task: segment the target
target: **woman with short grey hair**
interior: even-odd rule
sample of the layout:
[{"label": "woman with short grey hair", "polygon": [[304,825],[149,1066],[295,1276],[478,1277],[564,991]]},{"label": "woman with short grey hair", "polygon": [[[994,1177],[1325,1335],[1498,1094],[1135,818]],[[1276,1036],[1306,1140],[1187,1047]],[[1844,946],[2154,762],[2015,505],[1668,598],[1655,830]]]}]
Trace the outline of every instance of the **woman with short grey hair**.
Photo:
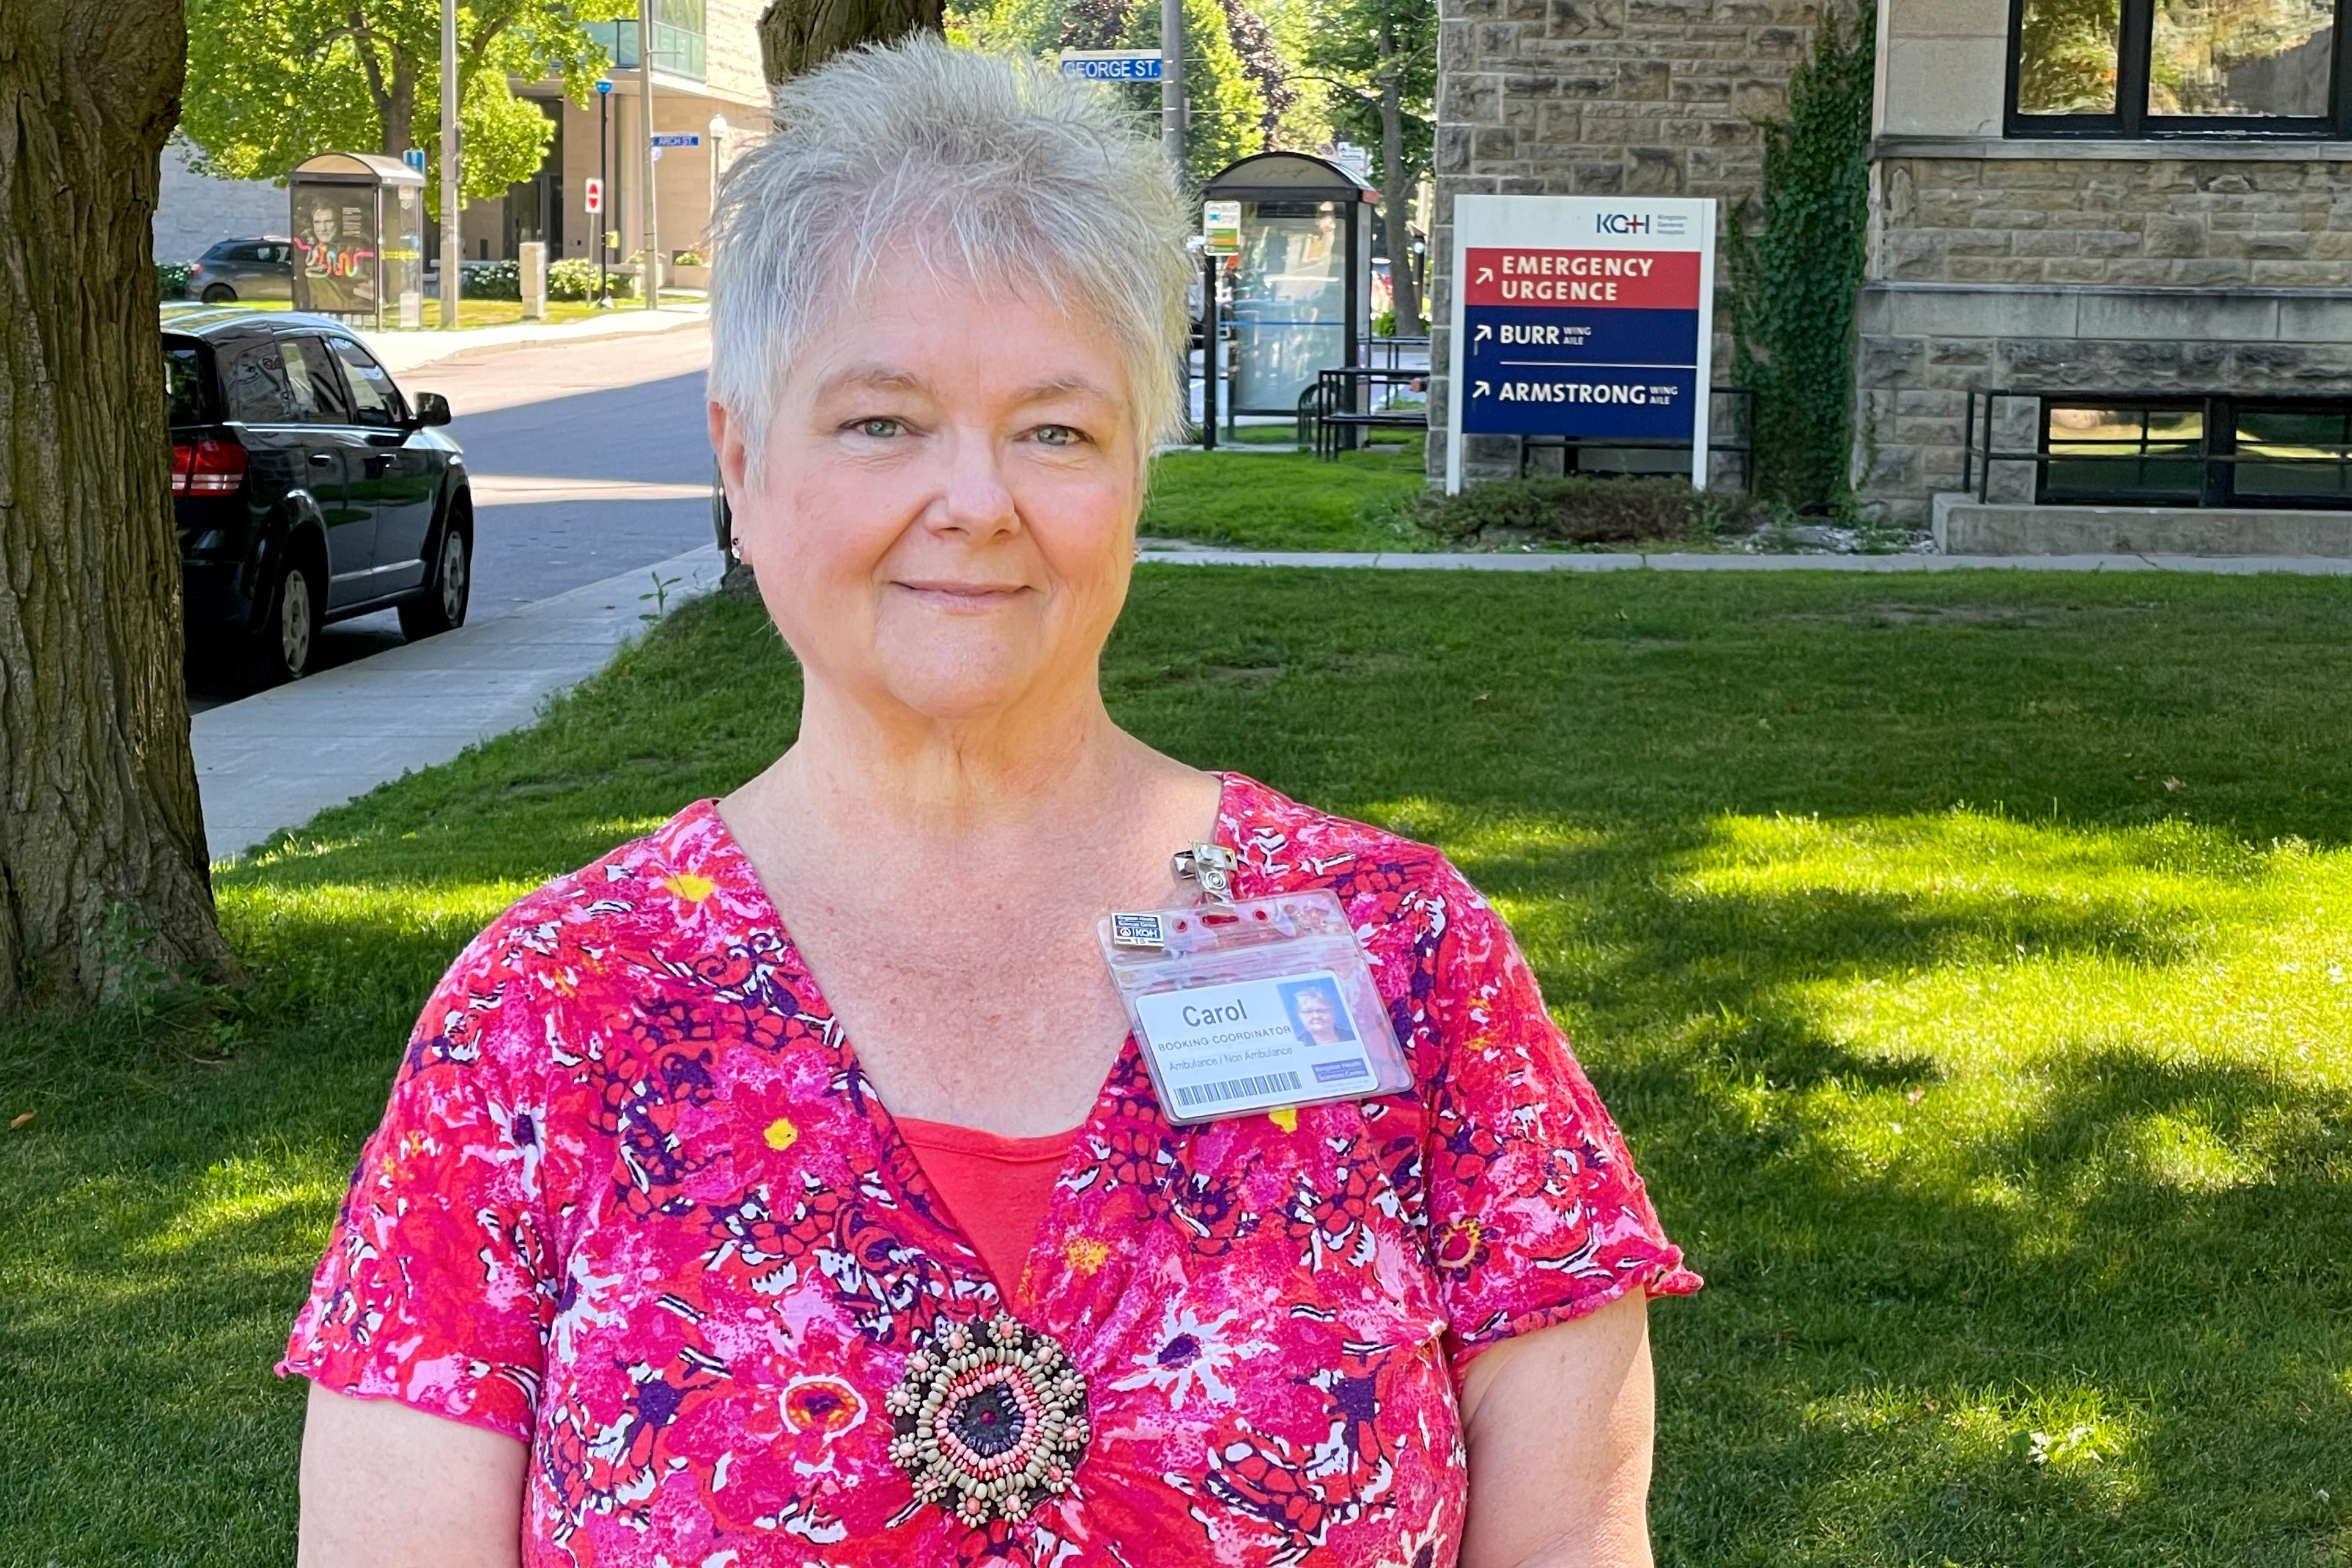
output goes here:
[{"label": "woman with short grey hair", "polygon": [[280,1368],[310,1379],[300,1550],[305,1564],[1643,1564],[1653,1409],[1644,1300],[1696,1289],[1500,918],[1436,851],[1151,751],[1111,721],[1096,668],[1128,589],[1150,450],[1181,418],[1171,366],[1183,337],[1182,207],[1156,152],[1089,92],[1039,68],[921,39],[852,56],[784,87],[774,135],[730,171],[717,226],[710,424],[744,558],[805,679],[797,738],[756,778],[523,899],[467,947],[426,1005]]}]

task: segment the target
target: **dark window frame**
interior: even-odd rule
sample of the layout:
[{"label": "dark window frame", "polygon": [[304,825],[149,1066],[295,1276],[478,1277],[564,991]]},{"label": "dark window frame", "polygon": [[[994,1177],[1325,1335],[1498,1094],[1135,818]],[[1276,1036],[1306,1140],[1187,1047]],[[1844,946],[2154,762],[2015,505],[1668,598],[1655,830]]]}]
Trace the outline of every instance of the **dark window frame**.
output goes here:
[{"label": "dark window frame", "polygon": [[2102,114],[2025,114],[2018,110],[2025,8],[2031,0],[2010,0],[2003,132],[2009,137],[2088,137],[2117,139],[2317,141],[2352,139],[2352,0],[2336,0],[2334,32],[2335,55],[2327,113],[2310,117],[2163,116],[2147,113],[2156,0],[2120,0],[2116,112]]},{"label": "dark window frame", "polygon": [[[2347,443],[2352,445],[2352,398],[2263,395],[2152,393],[2135,396],[2043,394],[2039,402],[2035,500],[2037,504],[2162,506],[2282,510],[2352,510],[2352,486],[2333,496],[2273,491],[2241,492],[2237,485],[2239,416],[2246,413],[2329,414],[2345,419]],[[2069,407],[2094,407],[2124,411],[2202,409],[2198,451],[2175,459],[2199,467],[2198,495],[2192,501],[2179,491],[2051,486],[2052,463],[2094,463],[2103,460],[2092,453],[2054,454],[2051,417],[2053,410]],[[2332,460],[2352,468],[2352,452]],[[2284,459],[2273,459],[2266,466],[2284,467]],[[2118,452],[2116,461],[2136,455]]]}]

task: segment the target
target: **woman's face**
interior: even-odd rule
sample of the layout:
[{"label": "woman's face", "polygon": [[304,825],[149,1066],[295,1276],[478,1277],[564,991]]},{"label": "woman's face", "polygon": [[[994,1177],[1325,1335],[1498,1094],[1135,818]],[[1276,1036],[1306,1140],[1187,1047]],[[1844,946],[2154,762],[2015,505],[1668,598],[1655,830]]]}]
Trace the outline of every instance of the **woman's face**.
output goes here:
[{"label": "woman's face", "polygon": [[1040,298],[940,276],[914,254],[888,258],[794,363],[768,428],[761,487],[748,489],[740,434],[714,404],[711,421],[741,545],[773,620],[811,676],[866,706],[944,721],[970,720],[1092,690],[1097,657],[1122,605],[1131,568],[1142,476],[1126,378],[1105,334]]},{"label": "woman's face", "polygon": [[1294,1001],[1298,1020],[1311,1042],[1318,1044],[1332,1044],[1341,1039],[1331,996],[1318,986],[1298,991]]}]

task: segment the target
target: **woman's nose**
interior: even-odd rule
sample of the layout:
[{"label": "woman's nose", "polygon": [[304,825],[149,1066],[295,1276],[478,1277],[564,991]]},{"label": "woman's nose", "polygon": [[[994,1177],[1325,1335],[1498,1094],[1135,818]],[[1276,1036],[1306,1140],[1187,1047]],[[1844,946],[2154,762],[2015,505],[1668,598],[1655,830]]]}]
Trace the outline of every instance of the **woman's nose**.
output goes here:
[{"label": "woman's nose", "polygon": [[940,503],[935,510],[935,527],[982,538],[1012,532],[1019,527],[1017,510],[1003,474],[997,443],[982,435],[960,433],[946,444],[944,454],[947,465]]}]

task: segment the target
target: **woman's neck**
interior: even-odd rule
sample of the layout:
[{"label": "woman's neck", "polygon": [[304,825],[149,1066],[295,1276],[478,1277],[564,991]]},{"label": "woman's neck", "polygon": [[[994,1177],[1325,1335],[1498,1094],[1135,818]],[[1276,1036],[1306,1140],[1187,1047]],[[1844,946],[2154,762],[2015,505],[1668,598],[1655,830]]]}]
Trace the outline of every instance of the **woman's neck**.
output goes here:
[{"label": "woman's neck", "polygon": [[840,864],[844,851],[886,879],[894,866],[956,883],[1018,875],[1013,867],[1055,860],[1051,847],[1118,818],[1150,814],[1148,802],[1200,777],[1118,729],[1091,685],[1062,700],[969,724],[936,723],[881,713],[814,685],[807,690],[800,738],[778,762],[728,801],[729,811],[758,818],[758,835],[789,859],[815,858]]}]

